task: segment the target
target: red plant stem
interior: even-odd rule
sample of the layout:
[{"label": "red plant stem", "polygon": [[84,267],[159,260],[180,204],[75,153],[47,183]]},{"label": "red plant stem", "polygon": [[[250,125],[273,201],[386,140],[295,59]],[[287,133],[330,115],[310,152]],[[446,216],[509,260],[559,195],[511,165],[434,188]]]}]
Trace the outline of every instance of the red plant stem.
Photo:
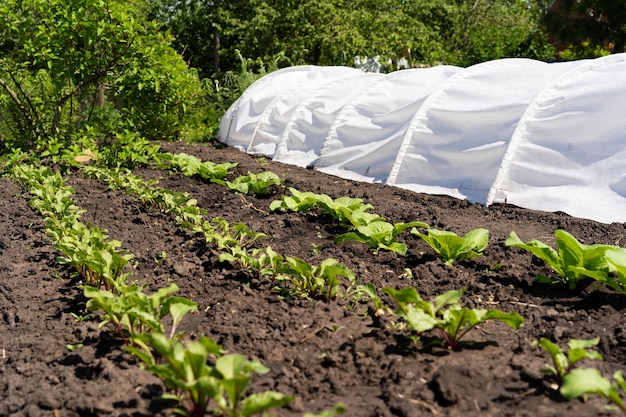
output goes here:
[{"label": "red plant stem", "polygon": [[115,322],[115,327],[118,334],[119,334],[123,341],[126,346],[130,345],[127,339],[123,333],[123,329],[122,328],[121,323],[117,322],[116,324]]}]

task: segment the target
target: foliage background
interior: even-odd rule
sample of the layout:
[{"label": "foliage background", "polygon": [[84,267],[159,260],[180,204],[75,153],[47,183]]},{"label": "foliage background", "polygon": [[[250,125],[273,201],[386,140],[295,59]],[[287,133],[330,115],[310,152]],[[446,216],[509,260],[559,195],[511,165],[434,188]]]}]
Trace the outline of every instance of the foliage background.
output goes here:
[{"label": "foliage background", "polygon": [[59,143],[90,148],[129,132],[148,139],[212,140],[223,112],[251,82],[267,72],[289,65],[355,65],[355,57],[379,57],[386,70],[397,70],[400,57],[411,67],[444,64],[464,66],[505,57],[525,57],[543,60],[590,57],[623,51],[626,40],[626,0],[307,0],[6,0],[0,7],[0,138],[8,145],[45,147],[51,137]]}]

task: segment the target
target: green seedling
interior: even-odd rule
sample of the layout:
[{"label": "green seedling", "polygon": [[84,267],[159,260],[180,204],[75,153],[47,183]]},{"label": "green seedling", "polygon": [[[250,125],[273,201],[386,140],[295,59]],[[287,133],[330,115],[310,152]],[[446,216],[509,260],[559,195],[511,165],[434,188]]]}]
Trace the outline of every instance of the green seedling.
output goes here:
[{"label": "green seedling", "polygon": [[319,244],[311,243],[312,249],[311,251],[313,256],[318,256],[323,246],[324,245]]},{"label": "green seedling", "polygon": [[248,175],[238,177],[234,180],[232,182],[228,181],[223,182],[228,188],[234,191],[245,194],[261,195],[265,195],[269,194],[271,186],[278,185],[282,182],[276,173],[268,171],[255,174],[248,171]]},{"label": "green seedling", "polygon": [[366,212],[374,208],[371,204],[363,204],[363,200],[358,198],[342,197],[333,200],[328,195],[322,195],[318,201],[318,205],[323,212],[333,217],[342,226],[351,226],[355,227],[368,224],[374,221],[380,221],[384,220],[379,215]]},{"label": "green seedling", "polygon": [[311,192],[301,192],[294,188],[289,188],[291,196],[283,195],[281,200],[275,200],[270,203],[270,209],[274,211],[278,210],[282,211],[307,212],[317,206],[319,201],[325,195],[321,195]]},{"label": "green seedling", "polygon": [[177,329],[184,316],[188,313],[197,310],[197,304],[185,298],[177,297],[170,295],[179,289],[175,283],[165,288],[161,288],[151,295],[143,293],[142,288],[136,285],[124,285],[120,287],[117,295],[109,291],[96,289],[90,286],[82,286],[85,297],[89,299],[87,303],[87,310],[92,311],[100,310],[104,312],[100,327],[111,324],[117,333],[121,337],[125,344],[129,344],[129,337],[150,332],[164,333],[166,329],[162,319],[169,314],[171,318],[169,338],[181,338],[183,334],[177,333]]},{"label": "green seedling", "polygon": [[545,338],[541,338],[532,342],[533,347],[541,347],[549,354],[552,360],[552,365],[547,365],[540,371],[545,374],[554,375],[558,387],[562,386],[565,377],[572,371],[575,364],[581,360],[586,359],[602,360],[602,355],[591,348],[597,345],[600,339],[596,338],[589,340],[581,340],[573,339],[568,341],[568,349],[567,354],[556,344]]},{"label": "green seedling", "polygon": [[63,179],[59,173],[54,173],[48,168],[43,167],[37,168],[30,166],[23,165],[14,167],[13,175],[18,180],[28,185],[32,197],[29,204],[41,212],[46,220],[46,233],[51,236],[56,248],[65,255],[58,258],[60,263],[71,264],[76,270],[85,283],[99,288],[103,286],[108,289],[114,288],[118,282],[123,282],[128,276],[122,272],[132,256],[118,249],[121,242],[108,239],[107,231],[94,226],[89,228],[80,222],[80,217],[84,211],[75,206],[72,197],[74,190],[63,185]]},{"label": "green seedling", "polygon": [[262,249],[248,249],[234,246],[230,252],[224,252],[219,255],[219,262],[229,262],[238,264],[242,269],[247,270],[255,274],[258,278],[269,276],[275,278],[283,264],[283,257],[269,246]]},{"label": "green seedling", "polygon": [[214,231],[212,237],[213,242],[217,250],[224,250],[231,251],[235,248],[246,248],[259,239],[266,238],[266,234],[249,229],[245,224],[238,223],[230,224],[226,219],[220,218],[216,218],[212,220],[211,224]]},{"label": "green seedling", "polygon": [[318,194],[311,192],[301,192],[293,188],[289,188],[292,196],[283,196],[281,200],[273,201],[270,205],[270,210],[275,210],[301,212],[306,212],[316,207],[320,208],[322,212],[331,216],[341,225],[355,227],[361,225],[366,225],[372,222],[385,220],[377,214],[366,212],[374,207],[370,204],[364,204],[362,199],[346,197],[340,197],[334,200],[326,194]]},{"label": "green seedling", "polygon": [[282,266],[282,256],[278,254],[269,247],[261,249],[258,248],[250,249],[239,247],[234,247],[228,252],[224,252],[219,255],[219,262],[228,262],[239,265],[243,269],[255,275],[259,278],[266,276],[275,276],[276,274],[274,263],[277,262]]},{"label": "green seedling", "polygon": [[292,294],[307,298],[313,298],[319,295],[328,300],[335,298],[338,294],[341,285],[340,276],[347,278],[349,283],[345,287],[346,294],[356,281],[354,274],[351,270],[334,259],[330,258],[323,261],[317,266],[312,265],[303,260],[296,257],[286,257],[285,261],[279,270],[278,279],[290,281],[291,287],[288,291]]},{"label": "green seedling", "polygon": [[446,265],[450,266],[455,262],[460,262],[481,256],[488,244],[489,236],[489,231],[481,227],[468,232],[463,238],[452,232],[433,229],[427,229],[426,233],[421,233],[416,229],[411,229],[411,234],[418,236],[431,246],[441,257],[444,261]]},{"label": "green seedling", "polygon": [[371,247],[375,255],[382,249],[395,252],[401,255],[405,255],[407,251],[407,246],[405,243],[397,242],[398,235],[408,228],[413,227],[429,227],[424,223],[420,222],[398,223],[393,224],[385,221],[374,221],[366,225],[357,226],[355,230],[343,234],[338,236],[334,239],[335,244],[350,241],[363,242]]},{"label": "green seedling", "polygon": [[276,277],[284,264],[284,260],[283,256],[279,254],[270,247],[272,246],[268,246],[261,250],[257,257],[258,262],[258,266],[259,276],[265,276]]},{"label": "green seedling", "polygon": [[83,347],[85,346],[81,343],[77,343],[79,344],[66,344],[66,347],[69,351],[74,352],[74,351]]},{"label": "green seedling", "polygon": [[90,317],[90,315],[89,314],[83,315],[81,315],[71,312],[70,315],[74,319],[76,323],[83,322],[89,319]]},{"label": "green seedling", "polygon": [[367,301],[371,300],[374,305],[376,315],[382,315],[389,311],[388,307],[384,303],[382,299],[378,294],[375,285],[372,283],[368,283],[364,285],[358,285],[355,290],[355,302],[357,302],[364,298],[366,302]]},{"label": "green seedling", "polygon": [[567,284],[572,289],[576,287],[581,280],[587,277],[605,282],[607,274],[613,271],[605,256],[605,251],[616,248],[615,246],[598,244],[590,245],[582,244],[570,234],[563,230],[556,230],[555,234],[558,251],[538,240],[532,240],[526,243],[522,242],[515,232],[511,232],[505,243],[508,246],[515,246],[526,250],[542,260],[558,274],[557,279],[538,274],[535,279],[538,282]]},{"label": "green seedling", "polygon": [[103,287],[109,290],[116,291],[116,287],[126,281],[130,274],[123,272],[129,261],[133,259],[133,255],[117,250],[121,243],[115,240],[109,240],[105,229],[104,231],[95,226],[90,229],[79,222],[73,224],[71,228],[60,229],[51,226],[47,231],[53,238],[55,245],[64,255],[56,259],[61,264],[69,264],[73,266],[86,284],[99,288]]},{"label": "green seedling", "polygon": [[404,319],[408,326],[417,332],[418,336],[428,331],[434,330],[438,332],[443,342],[449,349],[453,350],[457,348],[461,339],[476,326],[490,320],[501,321],[516,330],[523,325],[523,319],[518,313],[507,313],[494,309],[474,309],[462,308],[459,302],[464,290],[451,290],[437,297],[434,303],[423,300],[418,294],[416,288],[410,287],[400,290],[396,290],[392,288],[384,288],[385,292],[396,300],[399,306],[395,313]]},{"label": "green seedling", "polygon": [[162,251],[160,255],[159,256],[154,258],[154,261],[157,265],[163,262],[167,257],[167,255],[165,251]]},{"label": "green seedling", "polygon": [[603,281],[606,285],[623,294],[626,294],[626,249],[615,247],[605,252],[605,256],[611,268],[615,270],[615,274],[605,274],[604,276],[596,277],[596,279]]},{"label": "green seedling", "polygon": [[[163,396],[178,400],[182,407],[176,411],[181,415],[199,417],[208,414],[229,417],[246,417],[263,413],[268,410],[286,405],[292,398],[274,391],[245,395],[254,373],[265,373],[269,370],[259,362],[248,360],[245,356],[238,354],[223,355],[222,348],[204,335],[196,341],[185,342],[173,341],[159,332],[137,336],[137,347],[128,347],[127,350],[137,356],[143,363],[143,368],[162,379],[167,386],[174,391],[173,395]],[[208,364],[209,359],[217,357],[214,367]]]},{"label": "green seedling", "polygon": [[565,398],[572,398],[583,397],[591,394],[603,396],[626,415],[626,405],[620,391],[626,391],[626,382],[624,379],[622,371],[616,371],[613,375],[614,382],[612,382],[602,376],[599,370],[594,368],[581,368],[573,370],[565,375],[560,391]]},{"label": "green seedling", "polygon": [[206,180],[214,181],[223,179],[228,175],[230,170],[238,165],[237,163],[225,163],[219,164],[209,161],[204,161],[194,156],[183,153],[176,154],[166,153],[159,154],[161,160],[168,162],[170,165],[161,165],[162,168],[169,168],[173,170],[181,172],[184,176],[198,176]]},{"label": "green seedling", "polygon": [[117,170],[107,171],[103,169],[90,167],[85,170],[92,176],[105,180],[110,186],[125,188],[126,192],[137,196],[142,203],[155,205],[165,212],[174,214],[179,225],[204,236],[206,243],[215,249],[223,252],[220,256],[220,261],[237,262],[245,269],[250,269],[259,272],[264,268],[264,260],[259,264],[258,256],[263,256],[262,250],[248,248],[251,244],[259,239],[267,237],[266,235],[249,229],[246,225],[238,223],[232,224],[222,218],[216,218],[210,221],[205,219],[206,210],[199,208],[195,199],[190,199],[188,193],[177,193],[155,186],[155,183],[147,182],[127,171]]},{"label": "green seedling", "polygon": [[414,276],[413,272],[410,268],[405,268],[404,271],[404,273],[400,275],[401,278],[405,278],[410,280],[414,279]]}]

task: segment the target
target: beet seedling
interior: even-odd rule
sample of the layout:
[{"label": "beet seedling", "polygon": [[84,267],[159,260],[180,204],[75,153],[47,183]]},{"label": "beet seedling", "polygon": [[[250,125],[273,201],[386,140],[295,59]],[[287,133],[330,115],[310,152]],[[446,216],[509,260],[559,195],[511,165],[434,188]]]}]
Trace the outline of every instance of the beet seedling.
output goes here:
[{"label": "beet seedling", "polygon": [[561,387],[560,392],[565,398],[570,398],[583,397],[589,394],[594,394],[603,396],[611,402],[626,415],[626,404],[619,390],[626,391],[626,382],[624,379],[622,371],[616,371],[613,375],[614,383],[603,377],[599,370],[592,368],[580,368],[574,369],[565,376]]},{"label": "beet seedling", "polygon": [[[373,283],[369,283],[356,286],[354,293],[354,297],[352,305],[354,305],[364,299],[364,301],[371,301],[374,305],[374,316],[380,316],[386,314],[387,312],[392,313],[390,309],[385,305],[382,299],[378,294],[377,289]],[[365,314],[369,313],[366,310]]]},{"label": "beet seedling", "polygon": [[451,266],[455,262],[460,262],[481,256],[488,244],[489,236],[489,231],[483,228],[474,229],[470,231],[462,237],[459,236],[452,232],[428,228],[425,234],[420,232],[416,229],[411,229],[411,234],[419,237],[432,247],[441,257],[447,266]]},{"label": "beet seedling", "polygon": [[224,252],[219,255],[219,262],[226,262],[237,263],[242,268],[256,274],[259,278],[268,276],[272,277],[276,277],[283,264],[283,257],[269,246],[262,249],[248,249],[242,248],[229,252]]},{"label": "beet seedling", "polygon": [[552,360],[552,365],[547,365],[540,371],[545,374],[554,375],[558,388],[562,387],[565,377],[572,371],[575,364],[581,360],[586,359],[602,360],[602,355],[596,351],[590,348],[597,345],[600,339],[596,338],[589,340],[582,340],[572,339],[568,341],[568,349],[567,354],[556,344],[545,338],[541,338],[532,342],[533,347],[539,346],[544,349],[550,356]]},{"label": "beet seedling", "polygon": [[165,327],[162,321],[165,316],[170,315],[171,319],[170,338],[179,338],[183,335],[176,332],[179,324],[187,313],[197,310],[197,304],[185,298],[170,296],[179,289],[175,283],[165,288],[161,288],[149,296],[142,292],[142,288],[136,285],[123,285],[118,288],[119,294],[114,294],[110,291],[102,290],[89,286],[82,286],[85,297],[89,299],[87,303],[88,311],[102,310],[104,314],[100,327],[110,323],[126,345],[129,343],[129,338],[148,332],[154,332],[165,333]]},{"label": "beet seedling", "polygon": [[615,269],[616,276],[612,276],[612,274],[606,274],[603,282],[611,288],[623,294],[626,294],[626,249],[615,247],[614,249],[610,249],[605,252],[605,256],[611,267]]},{"label": "beet seedling", "polygon": [[169,168],[175,171],[181,172],[185,176],[198,176],[206,180],[214,181],[215,180],[221,180],[227,176],[230,170],[238,165],[237,163],[225,163],[219,164],[209,161],[203,161],[195,156],[182,153],[175,154],[167,153],[158,154],[161,160],[168,162],[170,166],[164,165],[159,166],[162,168]]},{"label": "beet seedling", "polygon": [[522,242],[515,232],[511,232],[505,243],[508,246],[515,246],[526,250],[542,260],[558,274],[559,278],[554,279],[543,275],[537,275],[535,279],[537,282],[566,284],[573,289],[583,279],[587,277],[601,281],[605,281],[608,274],[613,271],[605,255],[607,250],[616,249],[616,246],[598,244],[590,245],[582,244],[570,234],[563,230],[556,230],[555,234],[558,251],[538,240],[532,240],[526,243]]},{"label": "beet seedling", "polygon": [[291,283],[292,287],[289,292],[295,295],[310,298],[320,295],[327,300],[333,299],[337,296],[341,283],[338,276],[346,277],[349,282],[345,292],[348,292],[350,287],[356,282],[354,274],[351,270],[334,259],[330,258],[323,261],[316,267],[299,258],[287,256],[283,264],[279,269],[280,275],[278,279],[283,280],[287,280]]},{"label": "beet seedling", "polygon": [[318,201],[318,205],[323,212],[333,217],[342,226],[351,226],[355,227],[368,224],[375,221],[380,221],[385,220],[377,214],[366,212],[374,208],[371,204],[364,204],[362,199],[346,197],[340,197],[334,200],[326,195],[322,195]]},{"label": "beet seedling", "polygon": [[317,206],[320,199],[321,195],[311,192],[301,192],[294,188],[289,188],[291,196],[283,195],[281,199],[270,202],[270,210],[274,211],[278,210],[283,211],[306,212]]},{"label": "beet seedling", "polygon": [[106,230],[102,230],[97,227],[88,228],[82,223],[78,222],[65,229],[50,228],[46,231],[54,238],[56,248],[65,255],[58,258],[59,264],[69,264],[73,266],[85,283],[94,287],[115,291],[118,285],[125,282],[129,275],[124,273],[124,269],[134,255],[116,249],[122,244],[115,240],[107,240]]},{"label": "beet seedling", "polygon": [[[181,404],[180,414],[195,417],[205,416],[207,412],[227,417],[246,417],[262,413],[268,410],[286,405],[292,398],[281,393],[272,391],[245,395],[254,373],[265,373],[269,370],[259,362],[248,360],[245,356],[238,354],[223,355],[222,348],[204,335],[196,341],[185,342],[173,341],[161,333],[152,333],[138,336],[137,347],[127,347],[126,350],[137,356],[144,363],[143,368],[162,379],[167,386],[174,391],[174,395],[163,396],[178,400]],[[207,363],[211,357],[217,357],[214,367]],[[158,355],[159,360],[154,356],[153,351]]]},{"label": "beet seedling", "polygon": [[329,196],[325,194],[318,194],[311,192],[301,192],[294,188],[289,188],[292,196],[287,196],[283,195],[281,200],[275,200],[270,205],[271,210],[275,210],[301,212],[306,212],[316,207],[320,208],[322,212],[331,216],[342,226],[351,226],[366,225],[373,221],[385,220],[378,215],[366,212],[374,207],[370,204],[364,204],[362,199],[346,197],[340,197],[334,200]]},{"label": "beet seedling", "polygon": [[211,223],[215,231],[213,237],[215,241],[215,245],[218,250],[231,250],[236,247],[245,248],[247,247],[257,240],[268,237],[266,234],[249,229],[245,224],[239,223],[230,224],[226,219],[220,218],[214,218]]},{"label": "beet seedling", "polygon": [[414,330],[420,335],[428,331],[434,330],[438,332],[445,345],[452,350],[457,348],[461,339],[474,327],[489,320],[499,320],[516,330],[523,325],[523,319],[518,313],[507,313],[494,309],[474,309],[462,308],[459,302],[464,290],[452,290],[436,297],[434,303],[423,300],[412,286],[404,289],[398,290],[391,288],[384,288],[385,292],[396,300],[399,306],[395,313],[404,319],[408,326]]},{"label": "beet seedling", "polygon": [[373,221],[368,224],[357,226],[355,230],[339,235],[334,239],[334,243],[340,243],[350,241],[354,241],[364,243],[371,247],[375,255],[382,249],[395,252],[401,255],[405,255],[407,251],[407,246],[405,243],[397,242],[398,235],[408,228],[413,227],[429,227],[424,223],[420,222],[398,223],[393,224],[385,221]]},{"label": "beet seedling", "polygon": [[82,211],[74,203],[71,197],[74,193],[73,188],[64,186],[62,176],[58,173],[53,173],[49,168],[43,167],[36,168],[31,166],[22,165],[14,167],[13,175],[20,181],[28,185],[32,196],[29,204],[41,212],[46,217],[46,233],[52,237],[54,246],[65,255],[58,258],[59,262],[71,264],[86,283],[97,287],[114,288],[117,282],[122,282],[128,277],[122,271],[133,256],[117,249],[122,244],[114,240],[108,240],[107,231],[94,226],[89,228],[79,221]]},{"label": "beet seedling", "polygon": [[228,181],[214,181],[216,182],[224,184],[230,189],[243,194],[264,195],[269,194],[270,188],[273,185],[279,185],[281,181],[277,174],[268,171],[255,174],[248,171],[248,175],[237,177],[232,182]]}]

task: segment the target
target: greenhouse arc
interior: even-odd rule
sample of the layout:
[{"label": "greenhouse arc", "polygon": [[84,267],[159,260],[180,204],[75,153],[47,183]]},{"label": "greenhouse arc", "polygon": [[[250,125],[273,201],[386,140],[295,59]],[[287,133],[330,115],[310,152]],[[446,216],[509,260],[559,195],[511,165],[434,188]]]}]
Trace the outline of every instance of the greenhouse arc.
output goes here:
[{"label": "greenhouse arc", "polygon": [[219,141],[248,153],[261,154],[280,162],[314,169],[347,179],[385,184],[423,193],[447,195],[486,205],[504,202],[533,210],[562,211],[574,216],[606,223],[626,221],[626,54],[616,54],[595,59],[553,63],[524,59],[501,59],[463,68],[452,66],[410,69],[384,74],[365,73],[354,68],[306,66],[289,67],[266,75],[250,86],[224,115],[220,125]]}]

